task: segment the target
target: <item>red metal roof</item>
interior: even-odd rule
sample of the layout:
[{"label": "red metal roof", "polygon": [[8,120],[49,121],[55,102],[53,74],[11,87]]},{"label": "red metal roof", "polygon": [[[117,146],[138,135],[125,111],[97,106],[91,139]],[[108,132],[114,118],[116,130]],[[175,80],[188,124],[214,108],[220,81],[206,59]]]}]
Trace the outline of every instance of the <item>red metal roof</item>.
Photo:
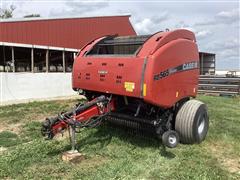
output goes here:
[{"label": "red metal roof", "polygon": [[96,38],[106,35],[112,35],[117,34],[122,35],[137,35],[133,28],[129,20],[130,15],[124,15],[122,16],[106,16],[96,17],[74,18],[50,19],[29,19],[17,21],[4,21],[0,22],[0,42],[4,42],[17,43],[38,45],[59,47],[79,49],[84,45],[90,41]]}]

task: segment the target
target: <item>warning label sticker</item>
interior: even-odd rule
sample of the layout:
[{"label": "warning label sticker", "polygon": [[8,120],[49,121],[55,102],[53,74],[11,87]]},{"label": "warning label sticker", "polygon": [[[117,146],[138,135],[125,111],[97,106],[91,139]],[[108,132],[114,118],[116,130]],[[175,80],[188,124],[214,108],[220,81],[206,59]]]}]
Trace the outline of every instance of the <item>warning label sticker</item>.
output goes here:
[{"label": "warning label sticker", "polygon": [[124,82],[124,86],[127,92],[133,92],[133,91],[135,87],[135,83],[131,82]]}]

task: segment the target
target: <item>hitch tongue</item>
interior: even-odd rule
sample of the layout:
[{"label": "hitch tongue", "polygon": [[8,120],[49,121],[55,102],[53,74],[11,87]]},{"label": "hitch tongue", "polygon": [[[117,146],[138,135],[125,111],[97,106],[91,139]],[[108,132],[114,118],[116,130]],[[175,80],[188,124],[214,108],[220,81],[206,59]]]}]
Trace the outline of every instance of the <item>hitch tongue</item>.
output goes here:
[{"label": "hitch tongue", "polygon": [[46,139],[52,139],[54,135],[53,134],[51,131],[51,120],[48,118],[46,118],[46,119],[42,124],[41,132],[42,136],[46,137]]}]

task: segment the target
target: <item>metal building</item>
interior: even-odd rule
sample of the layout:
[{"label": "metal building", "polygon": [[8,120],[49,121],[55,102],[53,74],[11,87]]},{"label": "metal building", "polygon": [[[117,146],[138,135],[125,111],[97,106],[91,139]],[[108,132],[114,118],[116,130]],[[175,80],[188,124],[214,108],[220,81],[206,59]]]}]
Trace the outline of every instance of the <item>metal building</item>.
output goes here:
[{"label": "metal building", "polygon": [[200,70],[200,75],[215,75],[216,62],[215,58],[216,60],[216,55],[212,53],[203,52],[199,52],[200,68],[199,66]]},{"label": "metal building", "polygon": [[130,15],[123,15],[119,16],[111,16],[71,18],[48,19],[42,18],[34,18],[14,20],[4,20],[0,22],[0,72],[30,72],[70,72],[73,61],[74,54],[78,52],[80,48],[90,41],[104,35],[134,35],[136,34],[129,20]]}]

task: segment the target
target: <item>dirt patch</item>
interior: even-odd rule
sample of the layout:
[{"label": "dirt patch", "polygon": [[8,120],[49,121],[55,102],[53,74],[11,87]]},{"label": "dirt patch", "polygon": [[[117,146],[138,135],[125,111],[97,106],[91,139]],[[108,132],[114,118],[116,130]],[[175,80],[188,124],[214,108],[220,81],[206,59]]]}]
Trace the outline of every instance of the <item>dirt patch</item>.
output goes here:
[{"label": "dirt patch", "polygon": [[20,123],[16,123],[18,124],[12,124],[9,126],[9,130],[17,134],[19,134],[20,133],[22,124]]},{"label": "dirt patch", "polygon": [[0,132],[7,130],[6,129],[6,128],[3,123],[0,123]]},{"label": "dirt patch", "polygon": [[[34,174],[35,177],[40,176],[44,173],[44,175],[50,175],[54,180],[55,176],[58,180],[60,176],[61,177],[64,177],[65,179],[69,179],[70,176],[73,171],[83,171],[87,172],[88,170],[93,171],[93,169],[102,165],[108,161],[108,159],[104,157],[100,156],[93,156],[95,157],[90,157],[82,160],[80,163],[70,165],[64,165],[65,169],[66,168],[72,167],[73,169],[65,171],[61,171],[61,166],[55,166],[52,164],[39,163],[33,164],[27,169],[27,172],[30,174]],[[60,155],[59,158],[61,158]]]},{"label": "dirt patch", "polygon": [[21,132],[21,128],[22,124],[21,123],[11,124],[1,123],[0,126],[0,132],[6,131],[10,131],[16,133],[14,134],[19,134]]},{"label": "dirt patch", "polygon": [[61,133],[57,133],[54,137],[55,140],[62,141],[66,139],[68,139],[70,141],[69,137],[70,139],[68,129],[66,129]]},{"label": "dirt patch", "polygon": [[29,122],[29,120],[33,121],[42,122],[47,118],[45,117],[51,116],[47,114],[48,115],[44,114],[39,114],[41,113],[37,114],[31,114],[26,118]]},{"label": "dirt patch", "polygon": [[108,160],[106,157],[100,156],[96,156],[88,158],[87,158],[81,161],[82,162],[78,165],[80,166],[84,168],[84,169],[88,169],[97,167],[106,163]]},{"label": "dirt patch", "polygon": [[234,159],[224,158],[225,159],[221,162],[229,171],[229,172],[233,173],[237,173],[240,174],[240,161],[238,157],[238,159]]},{"label": "dirt patch", "polygon": [[216,158],[219,163],[227,170],[232,173],[236,173],[240,174],[240,157],[231,155],[231,152],[229,152],[230,149],[234,149],[233,148],[230,144],[224,144],[220,142],[218,143],[212,143],[208,145],[208,150],[212,155],[212,156]]}]

